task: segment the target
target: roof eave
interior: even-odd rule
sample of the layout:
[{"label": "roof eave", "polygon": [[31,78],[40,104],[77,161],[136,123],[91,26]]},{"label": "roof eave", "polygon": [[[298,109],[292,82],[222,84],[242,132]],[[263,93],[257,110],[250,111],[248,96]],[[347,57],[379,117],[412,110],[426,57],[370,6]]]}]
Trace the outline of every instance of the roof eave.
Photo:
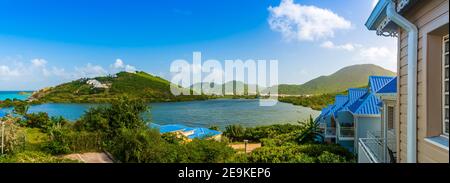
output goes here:
[{"label": "roof eave", "polygon": [[365,24],[366,27],[370,30],[377,30],[378,24],[386,17],[386,13],[385,13],[387,5],[388,5],[389,1],[390,0],[380,0],[376,5],[370,15]]}]

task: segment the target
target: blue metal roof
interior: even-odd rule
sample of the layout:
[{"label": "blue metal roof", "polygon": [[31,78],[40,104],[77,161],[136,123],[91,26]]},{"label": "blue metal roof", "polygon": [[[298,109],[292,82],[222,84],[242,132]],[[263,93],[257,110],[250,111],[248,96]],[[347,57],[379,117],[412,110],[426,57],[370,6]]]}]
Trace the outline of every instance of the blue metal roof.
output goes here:
[{"label": "blue metal roof", "polygon": [[189,127],[182,125],[176,124],[162,125],[158,125],[153,123],[149,126],[151,127],[159,129],[160,133],[166,133],[180,131],[187,131],[184,129],[188,129]]},{"label": "blue metal roof", "polygon": [[213,130],[206,128],[196,128],[193,134],[188,136],[189,139],[193,139],[196,138],[201,139],[211,137],[222,134],[221,132],[214,130]]},{"label": "blue metal roof", "polygon": [[346,95],[337,95],[335,99],[335,104],[334,104],[335,106],[332,110],[331,108],[330,115],[333,114],[336,116],[337,115],[336,112],[337,112],[342,109],[342,108],[348,101],[348,96]]},{"label": "blue metal roof", "polygon": [[365,94],[366,94],[368,90],[365,88],[350,88],[348,92],[349,100],[346,105],[343,106],[342,110],[351,110],[348,108],[352,105]]},{"label": "blue metal roof", "polygon": [[394,78],[387,83],[380,89],[379,89],[377,93],[397,93],[397,77]]},{"label": "blue metal roof", "polygon": [[354,114],[365,115],[378,115],[380,114],[379,103],[381,102],[379,98],[373,94],[371,93],[367,93],[359,102],[355,103],[356,105],[352,106],[352,111]]},{"label": "blue metal roof", "polygon": [[369,84],[370,92],[375,93],[376,93],[384,86],[390,81],[393,79],[394,79],[394,77],[386,76],[369,76]]},{"label": "blue metal roof", "polygon": [[193,134],[186,136],[190,139],[199,138],[205,138],[215,136],[221,134],[222,134],[222,132],[205,128],[193,128],[178,124],[160,125],[153,123],[151,123],[149,127],[159,129],[160,133],[167,133],[180,131],[182,132],[186,132],[193,131]]}]

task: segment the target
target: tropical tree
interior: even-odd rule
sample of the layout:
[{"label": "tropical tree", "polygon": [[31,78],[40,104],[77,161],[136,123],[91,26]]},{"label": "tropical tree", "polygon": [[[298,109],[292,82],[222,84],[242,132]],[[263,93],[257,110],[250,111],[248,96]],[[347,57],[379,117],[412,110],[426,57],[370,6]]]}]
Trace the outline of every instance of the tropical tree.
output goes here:
[{"label": "tropical tree", "polygon": [[323,134],[322,133],[320,129],[319,123],[314,121],[311,115],[309,119],[307,122],[301,123],[300,122],[301,128],[300,133],[297,138],[297,142],[300,144],[310,143],[319,142],[323,142],[324,140]]},{"label": "tropical tree", "polygon": [[21,101],[16,104],[15,105],[13,111],[16,114],[21,116],[25,116],[27,113],[29,109],[29,106],[27,102],[26,102]]}]

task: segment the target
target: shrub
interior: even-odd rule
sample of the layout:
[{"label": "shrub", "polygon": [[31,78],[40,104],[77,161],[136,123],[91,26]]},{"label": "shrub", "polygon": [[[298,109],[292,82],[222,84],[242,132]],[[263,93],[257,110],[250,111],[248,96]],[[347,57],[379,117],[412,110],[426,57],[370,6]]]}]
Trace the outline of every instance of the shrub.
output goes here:
[{"label": "shrub", "polygon": [[[5,135],[4,136],[4,153],[11,154],[16,153],[22,150],[24,150],[25,146],[25,135],[23,131],[18,128],[15,124],[10,122],[11,123],[5,123],[4,130]],[[0,128],[1,130],[1,126],[0,124]],[[0,134],[1,136],[1,131]]]},{"label": "shrub", "polygon": [[71,130],[70,128],[55,126],[49,130],[50,140],[44,147],[49,153],[54,154],[65,154],[73,152],[82,152],[101,151],[105,145],[103,141],[103,134],[98,132],[78,131]]},{"label": "shrub", "polygon": [[331,153],[327,151],[325,151],[317,158],[319,163],[344,163],[348,162],[344,157]]},{"label": "shrub", "polygon": [[309,145],[295,145],[273,146],[266,146],[259,148],[255,150],[251,153],[247,154],[245,158],[241,157],[243,155],[236,155],[230,159],[230,162],[237,161],[235,162],[240,162],[244,161],[250,163],[320,163],[337,163],[352,162],[352,158],[344,148],[334,145],[311,144]]},{"label": "shrub", "polygon": [[107,107],[103,106],[98,107],[89,109],[86,113],[80,120],[76,122],[75,126],[77,130],[96,131],[100,131],[104,132],[109,135],[114,136],[117,132],[118,129],[125,128],[134,129],[147,127],[142,116],[142,115],[148,112],[148,105],[141,100],[134,99],[130,99],[126,97],[123,97],[112,101],[110,106]]},{"label": "shrub", "polygon": [[240,141],[244,138],[244,134],[245,130],[241,125],[228,125],[223,133],[226,136],[231,140],[234,141]]},{"label": "shrub", "polygon": [[147,163],[167,163],[178,162],[177,155],[176,156],[177,151],[171,147],[176,147],[176,145],[173,145],[166,142],[161,138],[159,132],[154,130],[144,129],[134,129],[120,128],[118,132],[117,136],[112,139],[108,147],[109,152],[118,160],[122,162]]},{"label": "shrub", "polygon": [[47,113],[41,112],[37,113],[26,114],[25,117],[26,123],[26,127],[35,128],[45,129],[48,128],[51,124],[50,118]]},{"label": "shrub", "polygon": [[205,140],[195,139],[191,142],[186,144],[185,145],[188,151],[188,162],[193,163],[222,163],[226,161],[228,159],[235,153],[233,149],[231,148],[225,143],[212,140]]}]

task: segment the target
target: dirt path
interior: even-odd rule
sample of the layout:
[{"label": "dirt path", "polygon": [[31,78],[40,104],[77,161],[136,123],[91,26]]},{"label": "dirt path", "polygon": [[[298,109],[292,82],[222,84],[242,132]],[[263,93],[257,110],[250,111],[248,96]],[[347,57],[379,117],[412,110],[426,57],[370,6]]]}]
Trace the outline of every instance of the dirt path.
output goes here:
[{"label": "dirt path", "polygon": [[82,153],[80,154],[76,153],[78,154],[74,154],[64,155],[63,158],[64,158],[81,161],[81,162],[88,163],[113,163],[113,160],[110,159],[109,156],[104,153]]},{"label": "dirt path", "polygon": [[[249,153],[251,152],[257,148],[261,147],[261,143],[253,143],[251,144],[247,144],[247,152],[245,153]],[[237,150],[241,153],[243,153],[243,152],[245,148],[245,144],[243,143],[241,144],[231,144],[230,147],[231,147],[236,150]]]}]

